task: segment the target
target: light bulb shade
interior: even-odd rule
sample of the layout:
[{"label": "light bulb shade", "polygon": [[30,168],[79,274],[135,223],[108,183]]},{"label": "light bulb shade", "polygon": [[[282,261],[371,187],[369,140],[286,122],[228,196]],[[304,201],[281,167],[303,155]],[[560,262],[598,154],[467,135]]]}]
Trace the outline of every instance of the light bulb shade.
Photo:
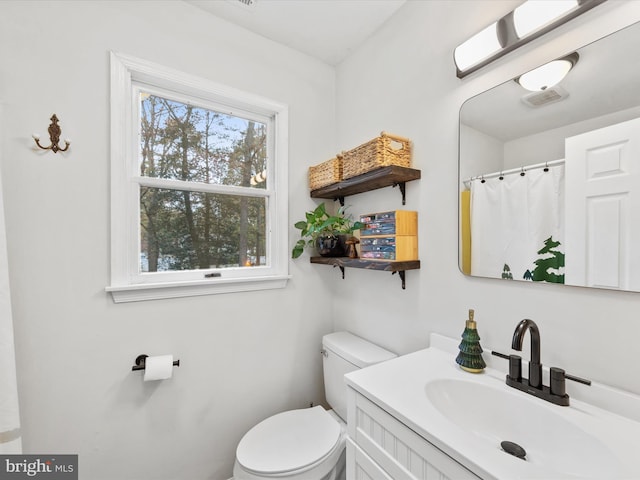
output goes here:
[{"label": "light bulb shade", "polygon": [[573,67],[579,58],[577,53],[575,53],[563,58],[552,61],[520,76],[516,81],[524,88],[530,91],[542,91],[559,83]]},{"label": "light bulb shade", "polygon": [[569,11],[579,6],[577,0],[529,0],[514,10],[513,20],[516,33],[519,38],[523,38],[553,21],[563,17]]},{"label": "light bulb shade", "polygon": [[498,37],[496,32],[498,24],[494,23],[481,31],[463,43],[454,50],[454,58],[456,65],[461,72],[489,57],[493,54],[499,51],[502,47],[499,42]]},{"label": "light bulb shade", "polygon": [[515,9],[475,35],[457,47],[453,53],[458,78],[462,78],[486,66],[495,60],[520,47],[602,3],[607,0],[528,0]]}]

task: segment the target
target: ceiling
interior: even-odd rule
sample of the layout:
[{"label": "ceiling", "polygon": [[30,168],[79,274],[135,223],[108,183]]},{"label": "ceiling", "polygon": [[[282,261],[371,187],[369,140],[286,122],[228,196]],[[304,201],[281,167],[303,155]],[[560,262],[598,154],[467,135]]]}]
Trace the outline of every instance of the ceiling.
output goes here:
[{"label": "ceiling", "polygon": [[257,34],[312,56],[330,65],[337,65],[368,38],[404,4],[407,0],[183,0],[212,14],[252,31]]},{"label": "ceiling", "polygon": [[[506,141],[558,126],[562,123],[575,122],[591,117],[596,111],[601,115],[629,104],[629,95],[640,98],[640,89],[631,87],[638,82],[636,74],[640,57],[632,56],[622,59],[618,56],[634,50],[629,46],[638,44],[637,36],[630,32],[624,35],[614,35],[579,50],[580,59],[576,67],[561,84],[570,96],[560,102],[537,108],[528,107],[520,100],[526,91],[512,81],[471,99],[464,105],[462,121],[494,137]],[[331,65],[337,65],[365,41],[405,4],[408,0],[182,0],[208,13],[238,25],[264,37],[302,52]],[[624,87],[618,83],[624,79]]]}]

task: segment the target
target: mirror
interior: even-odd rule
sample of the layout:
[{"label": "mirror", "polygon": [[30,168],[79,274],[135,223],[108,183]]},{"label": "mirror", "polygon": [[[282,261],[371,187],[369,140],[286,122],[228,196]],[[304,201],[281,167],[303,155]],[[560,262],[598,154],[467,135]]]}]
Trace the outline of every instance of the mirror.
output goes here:
[{"label": "mirror", "polygon": [[529,92],[513,79],[467,100],[460,109],[459,179],[460,183],[460,269],[467,275],[523,281],[537,281],[640,292],[640,211],[640,56],[633,53],[640,51],[640,23],[632,25],[577,50],[579,61],[560,83],[540,92]]}]

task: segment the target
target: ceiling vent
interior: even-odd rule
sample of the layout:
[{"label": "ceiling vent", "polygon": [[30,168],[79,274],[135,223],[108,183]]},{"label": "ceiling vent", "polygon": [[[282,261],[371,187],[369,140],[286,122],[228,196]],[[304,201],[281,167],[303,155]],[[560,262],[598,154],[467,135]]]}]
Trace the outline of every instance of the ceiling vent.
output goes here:
[{"label": "ceiling vent", "polygon": [[558,85],[551,87],[544,90],[531,93],[522,97],[522,101],[527,105],[535,108],[539,107],[560,101],[568,97],[569,93]]}]

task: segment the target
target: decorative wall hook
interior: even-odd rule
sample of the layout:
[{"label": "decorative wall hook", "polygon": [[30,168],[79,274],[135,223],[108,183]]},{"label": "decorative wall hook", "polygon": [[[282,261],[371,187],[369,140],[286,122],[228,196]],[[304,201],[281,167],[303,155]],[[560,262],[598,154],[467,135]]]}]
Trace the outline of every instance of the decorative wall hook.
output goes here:
[{"label": "decorative wall hook", "polygon": [[64,148],[60,147],[59,144],[61,132],[61,128],[58,124],[59,119],[57,117],[55,112],[50,119],[51,123],[48,128],[49,137],[50,137],[51,144],[47,147],[42,146],[39,141],[40,137],[39,135],[34,133],[32,136],[36,143],[38,147],[44,150],[52,150],[54,153],[67,151],[70,145],[70,139],[64,139],[65,144]]}]

